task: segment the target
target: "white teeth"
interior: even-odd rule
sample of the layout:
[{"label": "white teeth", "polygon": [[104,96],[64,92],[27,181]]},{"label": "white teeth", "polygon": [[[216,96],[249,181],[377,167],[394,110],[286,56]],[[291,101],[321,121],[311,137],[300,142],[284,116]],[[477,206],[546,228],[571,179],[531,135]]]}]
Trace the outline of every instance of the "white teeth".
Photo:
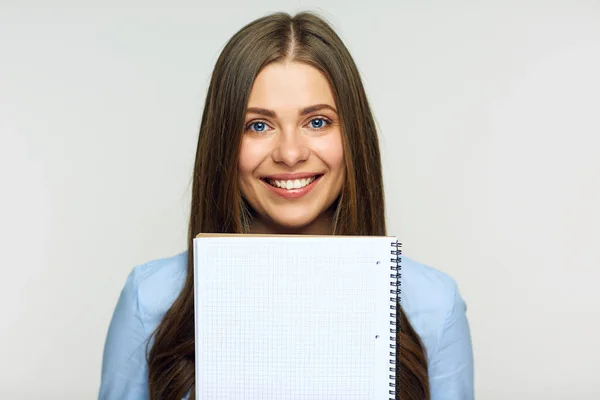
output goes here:
[{"label": "white teeth", "polygon": [[273,186],[289,190],[302,188],[313,182],[317,178],[314,176],[310,178],[299,179],[293,180],[272,180],[268,179],[267,181]]}]

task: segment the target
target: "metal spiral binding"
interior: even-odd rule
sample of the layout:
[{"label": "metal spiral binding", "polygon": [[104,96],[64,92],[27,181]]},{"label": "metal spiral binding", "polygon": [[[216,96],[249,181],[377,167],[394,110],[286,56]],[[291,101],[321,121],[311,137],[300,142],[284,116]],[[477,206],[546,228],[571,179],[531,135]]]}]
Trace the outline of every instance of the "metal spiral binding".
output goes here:
[{"label": "metal spiral binding", "polygon": [[401,350],[396,348],[396,336],[397,330],[401,328],[397,325],[400,300],[401,298],[401,257],[402,252],[401,247],[402,245],[397,240],[391,243],[392,248],[391,252],[392,258],[390,259],[391,263],[390,285],[391,287],[390,293],[394,296],[390,297],[390,307],[391,310],[390,315],[390,343],[390,362],[389,389],[389,400],[396,400],[396,354]]}]

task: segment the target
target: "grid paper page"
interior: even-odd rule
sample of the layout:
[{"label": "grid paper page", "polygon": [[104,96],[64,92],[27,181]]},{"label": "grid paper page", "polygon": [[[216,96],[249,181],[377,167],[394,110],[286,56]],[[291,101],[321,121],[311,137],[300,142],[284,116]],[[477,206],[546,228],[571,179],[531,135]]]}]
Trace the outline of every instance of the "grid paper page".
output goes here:
[{"label": "grid paper page", "polygon": [[238,237],[204,237],[194,239],[196,351],[196,394],[198,400],[227,399],[299,399],[389,400],[390,318],[390,257],[392,237],[328,237],[324,238]]}]

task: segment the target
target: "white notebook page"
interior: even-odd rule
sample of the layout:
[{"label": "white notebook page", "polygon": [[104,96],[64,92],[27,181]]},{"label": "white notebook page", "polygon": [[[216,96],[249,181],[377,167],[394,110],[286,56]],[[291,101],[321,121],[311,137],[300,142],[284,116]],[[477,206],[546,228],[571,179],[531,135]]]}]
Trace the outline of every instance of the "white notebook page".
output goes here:
[{"label": "white notebook page", "polygon": [[222,399],[309,399],[380,400],[389,399],[390,354],[391,318],[390,284],[392,243],[396,238],[384,237],[285,237],[219,236],[194,239],[195,283],[196,363],[196,395],[199,400]]}]

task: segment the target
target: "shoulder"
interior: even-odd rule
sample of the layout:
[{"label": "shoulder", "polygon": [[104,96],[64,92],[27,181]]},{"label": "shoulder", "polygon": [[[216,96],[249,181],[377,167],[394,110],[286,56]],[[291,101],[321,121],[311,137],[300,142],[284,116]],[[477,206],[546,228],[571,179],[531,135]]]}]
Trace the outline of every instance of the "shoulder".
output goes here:
[{"label": "shoulder", "polygon": [[459,293],[458,285],[454,279],[447,274],[402,255],[401,260],[401,305],[410,323],[423,341],[428,353],[432,354],[436,349],[446,324],[457,313],[465,313],[466,306]]},{"label": "shoulder", "polygon": [[409,321],[420,337],[424,345],[428,364],[428,372],[430,381],[431,399],[474,399],[473,378],[473,358],[470,331],[466,313],[467,306],[460,294],[456,281],[445,273],[402,256],[401,265],[401,303]]},{"label": "shoulder", "polygon": [[178,296],[185,282],[187,274],[187,251],[172,256],[153,260],[137,266],[132,270],[129,280],[133,290],[136,295],[140,317],[147,330],[152,331],[160,322],[163,316]]},{"label": "shoulder", "polygon": [[401,255],[401,274],[402,304],[406,312],[413,310],[421,312],[434,312],[446,309],[452,305],[455,296],[458,289],[456,281],[449,275],[429,266],[418,262],[404,255]]},{"label": "shoulder", "polygon": [[151,261],[133,268],[127,279],[114,311],[106,338],[103,356],[101,381],[99,399],[131,398],[147,398],[147,380],[146,345],[148,340],[165,313],[178,295],[185,280],[187,252],[175,256]]}]

